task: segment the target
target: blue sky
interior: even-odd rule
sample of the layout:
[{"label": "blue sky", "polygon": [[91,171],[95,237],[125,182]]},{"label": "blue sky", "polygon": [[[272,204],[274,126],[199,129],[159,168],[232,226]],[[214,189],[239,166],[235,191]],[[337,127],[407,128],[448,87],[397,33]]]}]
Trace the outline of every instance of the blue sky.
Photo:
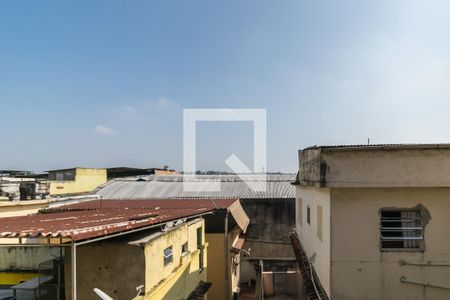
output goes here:
[{"label": "blue sky", "polygon": [[[2,129],[0,168],[42,170],[74,166],[160,166],[166,164],[177,169],[182,167],[182,108],[267,108],[268,169],[272,171],[295,171],[297,166],[297,150],[310,145],[329,144],[366,143],[368,137],[374,143],[417,142],[448,142],[450,129],[450,32],[449,3],[444,1],[314,1],[207,1],[0,1],[0,105]],[[224,160],[235,152],[247,165],[252,166],[252,126],[247,122],[228,124],[219,122],[198,125],[198,165],[200,169],[227,169]]]}]

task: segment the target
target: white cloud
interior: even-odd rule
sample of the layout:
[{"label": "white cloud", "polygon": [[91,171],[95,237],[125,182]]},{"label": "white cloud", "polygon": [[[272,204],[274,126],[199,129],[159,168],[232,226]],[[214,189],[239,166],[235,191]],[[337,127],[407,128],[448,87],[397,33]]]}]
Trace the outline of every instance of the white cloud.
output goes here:
[{"label": "white cloud", "polygon": [[130,119],[135,120],[139,119],[140,116],[139,111],[136,107],[130,105],[126,105],[121,108],[121,114],[126,118]]},{"label": "white cloud", "polygon": [[115,130],[109,127],[102,125],[97,125],[95,128],[95,132],[101,135],[109,136],[113,136],[117,134],[118,132]]},{"label": "white cloud", "polygon": [[179,105],[174,101],[164,97],[160,97],[159,99],[155,101],[155,100],[144,101],[143,103],[147,106],[165,110],[171,110],[179,108]]},{"label": "white cloud", "polygon": [[178,105],[173,101],[169,99],[162,97],[157,101],[157,105],[161,108],[166,109],[173,109],[178,108]]}]

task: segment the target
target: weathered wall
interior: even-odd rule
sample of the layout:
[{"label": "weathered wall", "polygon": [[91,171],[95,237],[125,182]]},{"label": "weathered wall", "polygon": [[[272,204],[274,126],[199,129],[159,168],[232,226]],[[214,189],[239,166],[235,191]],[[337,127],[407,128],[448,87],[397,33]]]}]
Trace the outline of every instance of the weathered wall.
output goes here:
[{"label": "weathered wall", "polygon": [[448,187],[450,180],[450,148],[436,149],[371,149],[370,147],[357,150],[335,149],[308,149],[299,152],[300,174],[299,178],[302,185],[308,185],[334,187]]},{"label": "weathered wall", "polygon": [[46,261],[60,257],[60,249],[55,247],[0,247],[0,285],[7,285],[16,284],[20,282],[37,276],[38,268],[39,264]]},{"label": "weathered wall", "polygon": [[[118,300],[127,299],[132,299],[136,294],[136,287],[144,283],[144,275],[145,271],[144,262],[144,252],[141,247],[129,245],[119,239],[114,241],[106,241],[89,244],[77,247],[77,299],[90,300],[99,300],[93,291],[94,288],[99,288],[113,298]],[[66,262],[65,267],[66,299],[72,299],[71,294],[72,289],[71,272],[71,265],[70,248],[66,249]]]},{"label": "weathered wall", "polygon": [[209,244],[208,249],[208,265],[212,267],[208,271],[207,277],[208,281],[213,283],[213,284],[208,292],[208,298],[215,300],[225,300],[225,252],[224,233],[207,233],[206,236],[206,240]]},{"label": "weathered wall", "polygon": [[[332,263],[331,274],[331,283],[332,299],[376,299],[395,300],[408,299],[412,300],[441,299],[450,299],[450,266],[400,266],[398,261],[403,260],[415,263],[450,264],[450,240],[447,235],[450,227],[450,188],[410,188],[408,189],[331,189],[331,196]],[[421,252],[380,251],[380,209],[389,207],[406,208],[412,208],[421,203],[429,212],[431,217],[424,231],[425,251]],[[448,287],[447,289],[423,286],[400,282],[400,276],[405,276],[409,279]]]},{"label": "weathered wall", "polygon": [[241,279],[241,273],[240,269],[241,259],[244,256],[239,253],[235,253],[231,251],[232,246],[239,237],[242,231],[238,226],[235,229],[228,233],[228,243],[229,247],[228,254],[229,252],[228,260],[229,264],[228,265],[228,269],[230,281],[229,283],[230,295],[231,296],[233,292],[237,292],[238,287]]},{"label": "weathered wall", "polygon": [[284,295],[297,296],[298,273],[294,271],[290,271],[286,272],[263,272],[262,276],[264,295],[265,298],[280,295]]},{"label": "weathered wall", "polygon": [[39,210],[47,206],[52,200],[28,200],[24,201],[0,201],[0,218],[18,216],[22,216],[30,214],[35,213]]},{"label": "weathered wall", "polygon": [[[313,257],[313,265],[321,283],[328,295],[330,295],[330,259],[331,252],[330,237],[330,190],[325,188],[321,188],[297,186],[296,230],[305,252],[309,257]],[[307,208],[310,207],[310,223],[307,222]],[[321,206],[322,216],[318,218],[318,206]]]},{"label": "weathered wall", "polygon": [[[243,248],[246,250],[251,249],[251,258],[273,259],[280,258],[284,259],[295,257],[289,239],[289,234],[295,226],[295,199],[291,198],[279,198],[277,199],[241,199],[241,203],[246,213],[250,219],[250,224],[247,230],[245,243]],[[241,264],[241,281],[245,282],[256,279],[257,270],[259,266],[258,260],[251,260],[243,258]]]},{"label": "weathered wall", "polygon": [[59,181],[53,180],[49,181],[50,183],[50,195],[56,195],[69,194],[76,193],[89,192],[107,181],[107,173],[106,169],[97,169],[81,168],[77,168],[76,171],[75,181]]},{"label": "weathered wall", "polygon": [[[149,242],[145,245],[145,286],[146,294],[144,299],[163,299],[167,300],[178,299],[184,299],[188,297],[196,287],[201,280],[206,281],[207,275],[207,262],[208,258],[205,240],[204,225],[204,219],[186,224],[161,236],[156,239]],[[202,228],[202,232],[204,249],[204,270],[199,270],[199,260],[200,252],[197,248],[197,228]],[[173,262],[164,267],[163,250],[171,246],[173,247]],[[186,256],[182,256],[182,245],[188,241],[188,249],[190,253]]]},{"label": "weathered wall", "polygon": [[60,248],[54,247],[0,247],[0,271],[11,270],[19,270],[28,271],[33,270],[37,271],[40,263],[56,258],[60,257]]},{"label": "weathered wall", "polygon": [[234,241],[239,237],[240,230],[229,231],[228,238],[228,260],[227,269],[229,282],[226,285],[225,274],[226,274],[225,269],[225,241],[223,233],[210,233],[206,234],[206,240],[208,243],[208,265],[213,267],[208,269],[207,280],[213,284],[208,293],[209,299],[220,300],[226,300],[226,290],[228,289],[230,297],[231,297],[233,291],[235,291],[240,281],[241,272],[240,267],[242,256],[241,254],[235,254],[230,251]]}]

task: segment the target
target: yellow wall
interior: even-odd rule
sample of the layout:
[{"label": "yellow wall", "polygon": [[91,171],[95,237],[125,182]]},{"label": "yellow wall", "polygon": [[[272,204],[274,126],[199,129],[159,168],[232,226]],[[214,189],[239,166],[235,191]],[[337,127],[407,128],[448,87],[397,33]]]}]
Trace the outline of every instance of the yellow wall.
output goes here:
[{"label": "yellow wall", "polygon": [[[204,226],[204,219],[197,219],[168,232],[155,239],[148,242],[145,246],[145,263],[146,267],[145,276],[145,294],[144,299],[163,299],[168,300],[185,299],[193,292],[201,280],[207,281],[207,242],[205,241]],[[203,270],[199,270],[199,262],[200,250],[197,249],[197,228],[202,228],[204,259]],[[173,262],[164,267],[163,250],[171,246],[173,247]],[[182,256],[182,245],[187,241],[189,254]]]},{"label": "yellow wall", "polygon": [[58,195],[78,193],[89,192],[93,190],[102,184],[106,183],[107,179],[107,173],[106,169],[79,168],[76,169],[75,181],[62,181],[50,180],[50,195]]},{"label": "yellow wall", "polygon": [[208,293],[209,299],[220,300],[225,300],[225,280],[224,261],[225,257],[224,238],[224,233],[209,233],[205,236],[209,245],[208,258],[208,263],[211,267],[208,271],[208,281],[213,283]]},{"label": "yellow wall", "polygon": [[234,230],[229,232],[228,237],[228,262],[227,266],[228,280],[228,286],[226,286],[225,277],[225,248],[224,233],[209,233],[205,236],[209,245],[208,254],[208,263],[211,267],[208,271],[208,281],[213,284],[208,293],[210,299],[219,300],[226,300],[226,291],[228,288],[228,294],[231,300],[233,292],[237,289],[240,277],[240,254],[235,254],[230,251],[234,242],[239,236],[241,230]]},{"label": "yellow wall", "polygon": [[15,285],[21,282],[26,281],[38,276],[38,274],[34,272],[0,272],[0,284],[3,285]]}]

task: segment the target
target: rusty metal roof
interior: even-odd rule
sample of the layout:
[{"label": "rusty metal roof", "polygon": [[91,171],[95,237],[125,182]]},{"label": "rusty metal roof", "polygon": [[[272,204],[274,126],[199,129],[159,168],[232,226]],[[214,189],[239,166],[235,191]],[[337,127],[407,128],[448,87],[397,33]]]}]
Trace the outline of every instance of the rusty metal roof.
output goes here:
[{"label": "rusty metal roof", "polygon": [[228,209],[240,200],[236,199],[171,199],[159,200],[151,199],[130,201],[126,200],[109,200],[95,200],[45,209],[34,215],[4,218],[0,219],[0,238],[68,238],[73,241],[79,241],[142,228],[184,218],[192,217],[222,209]]}]

